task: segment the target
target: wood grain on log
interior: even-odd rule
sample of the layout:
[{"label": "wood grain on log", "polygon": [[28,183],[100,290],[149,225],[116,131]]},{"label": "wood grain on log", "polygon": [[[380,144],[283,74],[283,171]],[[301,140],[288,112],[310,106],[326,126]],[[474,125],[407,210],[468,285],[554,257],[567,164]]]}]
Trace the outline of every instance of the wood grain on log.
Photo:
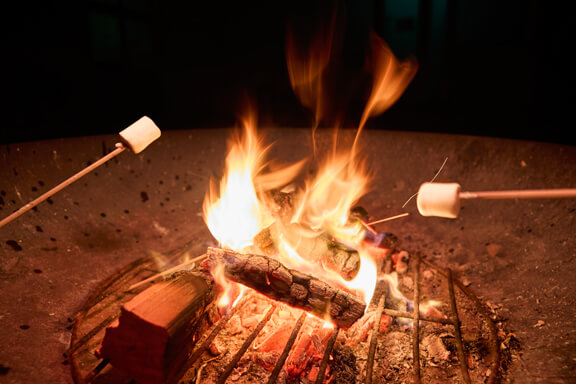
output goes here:
[{"label": "wood grain on log", "polygon": [[212,268],[219,264],[223,264],[226,277],[231,280],[249,287],[271,298],[307,311],[321,318],[325,318],[341,328],[348,328],[365,313],[366,304],[360,299],[348,292],[332,286],[317,278],[286,267],[278,261],[264,255],[242,254],[233,251],[215,248],[208,248],[206,266]]},{"label": "wood grain on log", "polygon": [[110,361],[113,366],[126,372],[139,383],[151,384],[176,382],[179,378],[175,376],[184,362],[187,354],[194,345],[193,338],[196,325],[212,298],[212,283],[210,279],[199,274],[184,272],[178,274],[170,280],[154,284],[122,306],[119,319],[107,329],[99,352],[99,356]]}]

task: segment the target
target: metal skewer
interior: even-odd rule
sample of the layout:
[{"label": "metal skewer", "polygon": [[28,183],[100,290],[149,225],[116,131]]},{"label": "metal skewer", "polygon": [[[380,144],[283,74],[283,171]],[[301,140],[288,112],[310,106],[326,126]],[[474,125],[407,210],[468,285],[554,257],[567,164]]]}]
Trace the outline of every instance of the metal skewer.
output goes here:
[{"label": "metal skewer", "polygon": [[0,221],[0,228],[9,223],[55,194],[66,187],[79,179],[122,152],[127,148],[121,143],[116,143],[116,149],[92,164],[85,168],[48,191],[37,198],[31,201],[19,209]]},{"label": "metal skewer", "polygon": [[460,199],[527,199],[550,198],[567,198],[576,197],[576,188],[573,189],[567,188],[561,189],[550,189],[528,190],[515,190],[493,191],[462,192],[459,195]]},{"label": "metal skewer", "polygon": [[58,192],[92,171],[121,153],[128,147],[135,153],[139,153],[160,136],[160,131],[151,119],[144,116],[120,133],[123,142],[115,143],[116,149],[111,152],[56,186],[17,210],[0,221],[0,228],[1,228],[12,221],[49,198]]},{"label": "metal skewer", "polygon": [[450,218],[456,218],[460,210],[461,200],[478,199],[537,199],[576,198],[576,188],[547,189],[527,190],[478,191],[476,192],[462,192],[460,184],[456,183],[425,183],[421,185],[418,194],[417,203],[419,212],[424,216],[434,216]]}]

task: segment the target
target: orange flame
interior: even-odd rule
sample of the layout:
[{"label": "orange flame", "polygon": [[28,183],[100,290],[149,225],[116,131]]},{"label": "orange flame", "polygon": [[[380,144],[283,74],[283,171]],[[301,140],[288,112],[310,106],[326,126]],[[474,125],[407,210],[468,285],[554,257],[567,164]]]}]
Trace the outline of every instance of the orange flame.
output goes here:
[{"label": "orange flame", "polygon": [[304,106],[310,109],[314,112],[316,129],[325,112],[325,102],[326,98],[323,94],[324,90],[323,83],[323,75],[329,63],[332,52],[332,43],[334,35],[334,29],[335,15],[333,15],[329,27],[324,34],[317,33],[309,38],[307,49],[302,49],[298,45],[295,37],[293,31],[287,35],[286,46],[286,60],[288,72],[293,91]]},{"label": "orange flame", "polygon": [[[371,300],[377,281],[377,268],[366,249],[362,245],[365,229],[361,222],[349,220],[350,210],[367,191],[371,176],[356,150],[359,136],[369,118],[386,110],[399,98],[413,78],[417,69],[416,61],[398,61],[385,43],[373,34],[372,47],[374,55],[374,77],[372,91],[364,110],[351,149],[336,152],[336,139],[332,154],[325,158],[316,176],[306,182],[304,189],[295,194],[294,213],[288,222],[277,222],[274,241],[282,261],[290,267],[327,279],[358,293],[367,303]],[[219,184],[212,180],[203,205],[204,219],[213,236],[225,247],[241,252],[253,244],[254,237],[264,229],[270,227],[275,220],[263,200],[264,192],[287,185],[301,170],[305,160],[266,174],[262,171],[271,165],[264,160],[269,148],[263,145],[263,139],[257,135],[254,115],[250,114],[243,122],[243,135],[238,134],[229,143],[225,172]],[[295,93],[303,105],[314,111],[315,123],[313,128],[314,154],[316,150],[314,132],[328,111],[324,86],[324,76],[331,57],[334,32],[334,16],[326,34],[310,38],[311,43],[303,56],[292,35],[287,38],[287,64],[290,80]],[[346,281],[337,273],[324,270],[320,265],[315,265],[298,253],[298,244],[326,234],[339,242],[358,250],[361,258],[360,272],[352,281]],[[215,279],[222,283],[226,290],[229,284],[221,272],[216,271]],[[231,302],[230,294],[225,294],[222,300]]]},{"label": "orange flame", "polygon": [[378,276],[376,264],[362,247],[359,249],[360,259],[360,269],[354,279],[348,281],[336,272],[324,269],[320,269],[317,265],[312,264],[298,254],[298,253],[281,235],[278,247],[280,252],[279,256],[284,263],[289,267],[298,270],[302,272],[309,273],[326,280],[331,281],[338,285],[345,287],[354,292],[359,296],[367,303],[369,303],[374,293]]},{"label": "orange flame", "polygon": [[360,244],[364,236],[364,229],[360,222],[349,223],[349,214],[351,209],[367,191],[371,177],[363,163],[352,158],[349,154],[343,152],[339,154],[335,154],[325,162],[314,179],[308,182],[304,191],[300,197],[292,222],[304,224],[312,230],[319,232],[326,231],[343,243]]},{"label": "orange flame", "polygon": [[409,59],[404,61],[400,61],[396,58],[388,45],[373,32],[371,35],[371,46],[374,58],[373,61],[373,84],[371,93],[361,118],[353,146],[354,153],[360,134],[364,127],[368,118],[380,114],[392,106],[399,98],[403,93],[414,77],[418,69],[418,65],[415,59]]},{"label": "orange flame", "polygon": [[254,236],[271,222],[271,218],[261,206],[253,180],[264,164],[264,158],[267,149],[262,146],[262,141],[255,132],[256,127],[255,118],[251,114],[243,123],[244,131],[242,136],[236,135],[233,141],[229,142],[229,150],[226,160],[225,174],[220,183],[218,189],[215,182],[211,179],[210,187],[203,204],[204,219],[212,235],[224,246],[239,251],[252,244]]}]

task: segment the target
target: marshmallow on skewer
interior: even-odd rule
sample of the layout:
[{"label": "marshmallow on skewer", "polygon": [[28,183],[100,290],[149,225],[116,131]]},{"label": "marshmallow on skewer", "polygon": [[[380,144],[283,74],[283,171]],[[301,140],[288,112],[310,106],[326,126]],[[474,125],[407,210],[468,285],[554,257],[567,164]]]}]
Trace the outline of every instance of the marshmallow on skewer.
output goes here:
[{"label": "marshmallow on skewer", "polygon": [[161,133],[159,129],[153,121],[149,117],[144,116],[124,130],[119,133],[122,143],[116,143],[116,149],[101,158],[59,184],[14,212],[0,221],[0,228],[9,223],[66,187],[124,151],[127,147],[137,154],[144,150],[147,146],[160,137]]},{"label": "marshmallow on skewer", "polygon": [[461,186],[457,183],[423,183],[418,191],[417,202],[417,206],[419,211],[422,216],[435,216],[449,218],[457,218],[460,210],[460,194]]},{"label": "marshmallow on skewer", "polygon": [[531,190],[512,190],[490,191],[462,192],[459,183],[425,183],[421,185],[418,193],[417,204],[419,212],[424,216],[434,216],[450,218],[457,218],[460,208],[460,201],[463,199],[514,199],[567,198],[576,198],[576,188],[543,189]]},{"label": "marshmallow on skewer", "polygon": [[161,131],[151,119],[146,116],[144,116],[128,127],[119,133],[123,143],[136,154],[144,150],[147,146],[160,137]]}]

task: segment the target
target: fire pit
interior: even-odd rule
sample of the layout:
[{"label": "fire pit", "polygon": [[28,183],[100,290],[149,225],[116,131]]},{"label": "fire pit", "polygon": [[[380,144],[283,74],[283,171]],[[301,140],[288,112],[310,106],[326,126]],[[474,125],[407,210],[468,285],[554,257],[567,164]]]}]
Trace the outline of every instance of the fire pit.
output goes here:
[{"label": "fire pit", "polygon": [[[20,221],[18,226],[6,227],[2,233],[3,300],[5,331],[1,338],[11,347],[0,354],[4,377],[14,382],[40,382],[70,379],[68,359],[63,357],[72,326],[68,318],[82,307],[87,293],[97,291],[101,281],[116,273],[117,267],[139,259],[146,251],[177,249],[190,242],[188,249],[190,256],[201,255],[212,242],[198,214],[209,174],[221,170],[223,140],[209,131],[171,132],[140,158],[124,158],[78,185],[72,187]],[[519,382],[569,382],[573,371],[574,321],[572,301],[571,259],[574,204],[571,200],[557,201],[488,202],[466,205],[459,219],[451,220],[419,217],[413,205],[408,206],[410,217],[381,225],[378,230],[393,232],[401,241],[401,248],[410,251],[414,263],[418,254],[440,266],[454,268],[454,276],[495,310],[494,324],[500,329],[513,330],[523,349],[521,359],[512,360],[506,373]],[[377,159],[372,166],[377,176],[372,191],[360,202],[375,218],[394,215],[420,183],[431,178],[445,158],[450,158],[439,180],[457,180],[471,189],[481,189],[489,185],[519,188],[564,187],[574,184],[575,177],[572,165],[576,156],[573,148],[556,145],[472,137],[366,131],[367,156]],[[8,166],[3,171],[4,210],[9,211],[18,206],[18,194],[10,185],[16,185],[24,201],[35,194],[30,185],[41,191],[44,185],[54,184],[62,177],[46,172],[40,159],[50,158],[64,170],[84,164],[95,154],[94,138],[10,146],[4,153]],[[309,132],[304,130],[271,130],[270,136],[283,144],[274,150],[281,160],[293,161],[309,151],[307,140]],[[465,307],[467,300],[457,285],[454,292]],[[31,356],[36,362],[37,372],[27,369]],[[421,261],[420,280],[430,267]],[[453,356],[457,354],[456,348],[442,341]],[[102,137],[103,146],[113,144],[113,138]],[[442,290],[444,306],[450,302],[446,290]],[[328,142],[330,135],[320,132],[319,140]],[[147,274],[153,274],[159,269],[152,263]],[[446,278],[437,273],[438,281],[446,283]],[[377,348],[378,353],[388,353],[386,348]],[[450,316],[451,312],[444,307],[442,314]],[[411,355],[412,343],[407,340],[407,347]],[[422,330],[422,348],[427,335]],[[336,339],[334,351],[340,350]],[[412,374],[412,364],[406,369]],[[145,275],[132,277],[141,280]]]},{"label": "fire pit", "polygon": [[[198,325],[199,330],[186,353],[187,360],[180,368],[186,382],[225,382],[229,376],[231,382],[254,382],[299,381],[322,382],[325,375],[339,382],[380,382],[381,378],[389,382],[499,382],[517,345],[512,344],[505,352],[504,368],[502,364],[500,343],[503,335],[506,343],[516,343],[516,339],[497,327],[491,318],[495,315],[470,291],[461,282],[453,279],[451,270],[440,268],[417,255],[411,262],[411,272],[405,270],[408,253],[397,251],[387,259],[386,269],[392,271],[392,260],[397,260],[394,277],[401,276],[397,281],[381,280],[380,288],[365,316],[349,330],[340,330],[319,319],[277,303],[251,290],[223,316],[217,320],[209,319],[210,309],[206,312],[208,327]],[[134,262],[107,280],[76,316],[71,346],[67,352],[72,363],[73,375],[77,383],[111,382],[131,382],[131,376],[109,367],[109,360],[96,357],[95,348],[101,344],[105,329],[118,317],[121,304],[131,299],[141,291],[142,278],[154,273],[155,258],[149,257]],[[432,295],[442,298],[446,305],[427,306],[419,311],[421,300]],[[413,301],[395,293],[395,289],[410,290]],[[404,308],[408,302],[415,309],[410,311],[389,308],[399,305]],[[185,252],[170,256],[178,260]],[[383,316],[377,324],[374,319]],[[281,370],[286,363],[286,371]]]},{"label": "fire pit", "polygon": [[[369,177],[365,163],[353,152],[333,150],[324,162],[311,165],[319,170],[303,183],[294,181],[303,172],[304,162],[270,169],[265,156],[269,149],[251,121],[247,119],[243,131],[230,140],[224,173],[219,183],[212,182],[203,204],[205,220],[212,234],[225,249],[209,247],[206,253],[135,282],[142,271],[138,265],[111,279],[80,314],[75,324],[71,348],[69,352],[77,382],[88,383],[111,374],[108,363],[136,381],[144,383],[176,383],[186,376],[200,382],[224,383],[228,380],[246,382],[360,382],[371,383],[385,377],[396,382],[431,380],[447,382],[459,372],[463,382],[494,382],[504,375],[500,362],[499,333],[506,338],[506,331],[497,329],[484,305],[460,283],[455,285],[450,269],[442,270],[428,262],[423,285],[420,263],[427,260],[417,255],[410,269],[410,254],[398,248],[396,235],[377,232],[373,226],[385,221],[372,219],[363,207],[352,207],[365,193]],[[134,291],[160,278],[167,279],[134,295]],[[468,302],[456,297],[456,286]],[[407,348],[407,334],[411,334],[411,348]],[[413,271],[410,277],[404,276],[409,269]],[[424,326],[428,322],[437,326]]]}]

